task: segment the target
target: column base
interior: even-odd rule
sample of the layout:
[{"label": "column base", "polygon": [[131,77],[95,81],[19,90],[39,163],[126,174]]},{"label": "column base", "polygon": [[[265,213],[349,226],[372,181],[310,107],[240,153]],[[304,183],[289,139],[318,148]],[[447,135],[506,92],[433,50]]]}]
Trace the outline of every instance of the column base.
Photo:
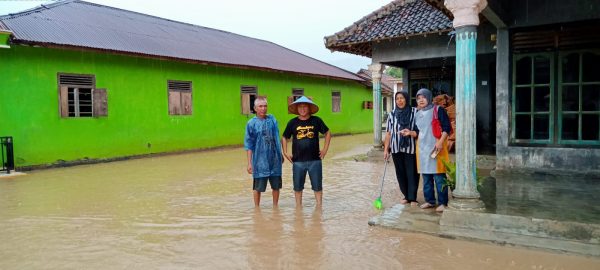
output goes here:
[{"label": "column base", "polygon": [[484,211],[485,209],[485,204],[479,199],[453,198],[455,199],[450,200],[448,205],[450,209],[469,211]]}]

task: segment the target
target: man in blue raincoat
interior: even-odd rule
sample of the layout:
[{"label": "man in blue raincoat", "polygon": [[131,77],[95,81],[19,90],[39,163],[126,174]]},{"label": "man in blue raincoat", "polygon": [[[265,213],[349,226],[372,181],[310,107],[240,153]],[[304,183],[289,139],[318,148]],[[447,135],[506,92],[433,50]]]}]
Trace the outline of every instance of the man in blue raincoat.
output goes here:
[{"label": "man in blue raincoat", "polygon": [[254,108],[257,115],[249,120],[246,127],[244,142],[245,149],[247,152],[248,165],[247,172],[253,175],[253,194],[255,207],[259,207],[260,203],[261,193],[266,191],[267,182],[269,182],[272,190],[273,200],[273,207],[277,207],[279,198],[280,190],[282,186],[282,167],[283,159],[279,134],[278,124],[274,116],[267,113],[267,101],[265,97],[258,97],[254,102]]}]

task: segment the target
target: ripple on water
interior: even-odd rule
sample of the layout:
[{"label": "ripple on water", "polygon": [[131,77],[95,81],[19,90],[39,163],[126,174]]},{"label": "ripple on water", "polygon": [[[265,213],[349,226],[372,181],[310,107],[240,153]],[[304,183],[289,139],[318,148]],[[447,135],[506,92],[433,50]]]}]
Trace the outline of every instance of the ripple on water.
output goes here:
[{"label": "ripple on water", "polygon": [[[246,155],[241,148],[148,158],[85,166],[37,171],[13,181],[0,181],[0,269],[231,269],[531,269],[532,265],[546,269],[592,269],[598,265],[598,260],[444,239],[425,235],[401,232],[367,225],[368,218],[380,214],[371,204],[378,195],[383,166],[382,162],[358,162],[346,158],[370,144],[372,135],[334,137],[327,157],[324,161],[324,204],[321,209],[315,208],[314,197],[308,183],[304,195],[304,206],[296,209],[291,180],[291,164],[284,162],[283,181],[279,208],[273,209],[270,192],[264,192],[259,210],[253,208],[250,174],[245,173]],[[400,196],[392,165],[388,169],[382,198],[386,208],[400,201]]]}]

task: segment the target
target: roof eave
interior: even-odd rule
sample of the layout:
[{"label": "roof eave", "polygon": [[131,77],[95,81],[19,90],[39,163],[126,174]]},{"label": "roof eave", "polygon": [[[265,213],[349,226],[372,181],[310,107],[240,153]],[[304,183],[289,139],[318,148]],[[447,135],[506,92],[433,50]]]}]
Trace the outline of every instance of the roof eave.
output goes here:
[{"label": "roof eave", "polygon": [[[428,35],[433,35],[437,34],[441,35],[443,33],[452,31],[452,27],[447,29],[437,30],[428,32],[414,33],[396,36],[380,38],[361,42],[354,42],[334,44],[327,44],[326,47],[332,51],[345,52],[367,57],[372,57],[372,43],[374,42],[378,43],[384,41],[399,39],[408,39],[412,37],[416,37],[421,36],[425,37]],[[353,47],[362,46],[367,46],[371,51],[367,53],[363,53],[358,49],[353,49]]]},{"label": "roof eave", "polygon": [[12,39],[12,44],[18,45],[35,46],[43,47],[47,48],[66,49],[87,51],[96,52],[108,52],[121,55],[140,57],[163,60],[169,60],[181,62],[205,65],[211,65],[225,67],[230,67],[244,69],[250,69],[274,72],[288,73],[306,76],[322,78],[335,79],[339,80],[360,82],[365,80],[349,72],[348,73],[353,75],[355,78],[333,76],[313,73],[309,73],[285,70],[276,69],[264,67],[247,65],[242,65],[226,63],[214,62],[201,60],[182,58],[148,54],[126,51],[114,50],[80,46],[31,41],[21,40],[16,40]]}]

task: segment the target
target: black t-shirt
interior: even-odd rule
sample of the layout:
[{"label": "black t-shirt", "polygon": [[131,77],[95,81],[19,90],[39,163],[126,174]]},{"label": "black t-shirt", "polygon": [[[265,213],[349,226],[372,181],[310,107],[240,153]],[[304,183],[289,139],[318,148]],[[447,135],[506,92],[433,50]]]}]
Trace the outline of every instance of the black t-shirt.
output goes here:
[{"label": "black t-shirt", "polygon": [[293,137],[292,144],[292,161],[305,161],[320,160],[319,153],[320,149],[319,144],[319,133],[325,134],[329,129],[319,117],[315,116],[311,116],[308,120],[300,120],[297,116],[289,121],[283,134],[286,139]]}]

